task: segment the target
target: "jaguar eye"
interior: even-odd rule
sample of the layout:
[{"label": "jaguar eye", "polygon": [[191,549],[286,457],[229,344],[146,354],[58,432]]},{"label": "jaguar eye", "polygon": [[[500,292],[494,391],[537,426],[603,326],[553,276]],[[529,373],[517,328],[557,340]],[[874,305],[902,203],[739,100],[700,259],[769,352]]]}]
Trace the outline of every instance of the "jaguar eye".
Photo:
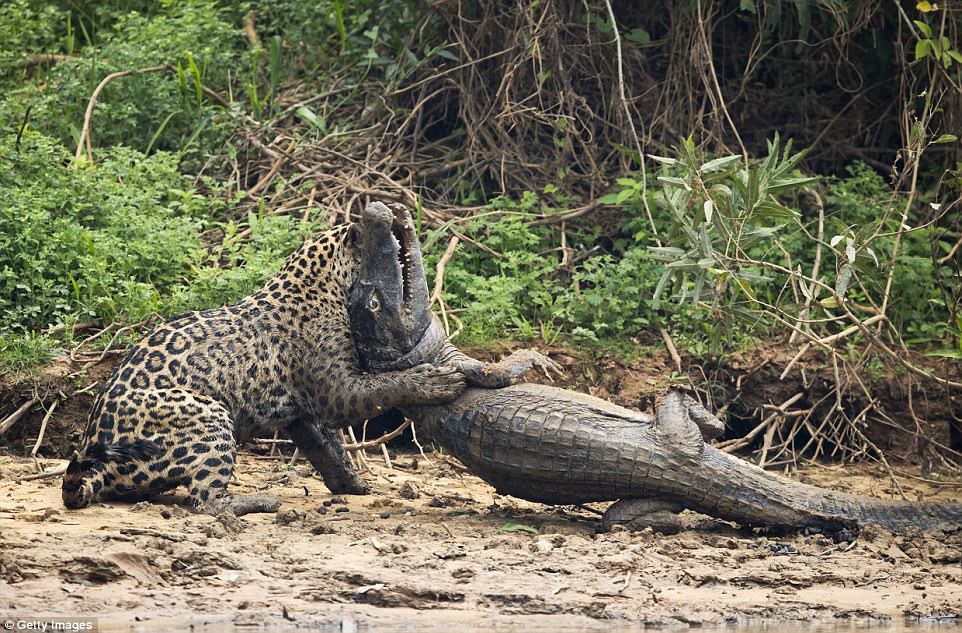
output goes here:
[{"label": "jaguar eye", "polygon": [[372,312],[376,312],[379,310],[380,306],[379,302],[376,296],[372,295],[369,301],[369,310]]}]

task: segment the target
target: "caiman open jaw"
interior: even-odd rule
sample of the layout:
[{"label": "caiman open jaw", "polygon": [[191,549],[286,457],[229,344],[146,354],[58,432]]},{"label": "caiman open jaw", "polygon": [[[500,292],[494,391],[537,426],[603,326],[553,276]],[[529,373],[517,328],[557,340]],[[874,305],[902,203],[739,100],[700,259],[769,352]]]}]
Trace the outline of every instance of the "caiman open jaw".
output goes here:
[{"label": "caiman open jaw", "polygon": [[415,347],[432,321],[427,301],[427,286],[424,274],[420,248],[413,220],[407,210],[397,204],[393,209],[379,202],[372,202],[363,210],[360,222],[360,272],[348,302],[351,325],[361,357],[373,362],[383,359],[394,359]]}]

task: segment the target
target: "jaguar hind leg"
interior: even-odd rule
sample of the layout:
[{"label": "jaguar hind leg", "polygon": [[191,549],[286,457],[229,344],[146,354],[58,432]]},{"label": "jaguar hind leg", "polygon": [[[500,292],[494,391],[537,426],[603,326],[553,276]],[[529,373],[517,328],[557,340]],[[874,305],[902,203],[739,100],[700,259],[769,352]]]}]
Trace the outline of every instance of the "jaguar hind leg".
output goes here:
[{"label": "jaguar hind leg", "polygon": [[127,498],[146,497],[183,485],[188,487],[191,503],[200,511],[215,514],[228,510],[240,514],[257,511],[274,512],[280,503],[274,496],[262,495],[231,497],[226,491],[235,463],[235,444],[232,419],[227,409],[215,400],[183,390],[130,390],[96,408],[97,416],[91,420],[82,450],[71,462],[63,481],[63,497],[66,507],[83,508],[98,496]]},{"label": "jaguar hind leg", "polygon": [[276,496],[267,494],[231,495],[226,491],[235,466],[236,454],[236,444],[231,417],[225,407],[216,401],[209,401],[203,411],[193,417],[194,430],[187,433],[184,442],[169,452],[169,459],[163,459],[149,467],[165,474],[170,478],[180,478],[187,487],[190,500],[198,511],[214,515],[229,511],[238,516],[254,512],[275,512],[281,504]]},{"label": "jaguar hind leg", "polygon": [[302,419],[292,425],[289,430],[294,444],[310,462],[322,477],[328,489],[335,494],[368,494],[368,486],[364,481],[352,468],[338,438],[333,430],[314,420]]}]

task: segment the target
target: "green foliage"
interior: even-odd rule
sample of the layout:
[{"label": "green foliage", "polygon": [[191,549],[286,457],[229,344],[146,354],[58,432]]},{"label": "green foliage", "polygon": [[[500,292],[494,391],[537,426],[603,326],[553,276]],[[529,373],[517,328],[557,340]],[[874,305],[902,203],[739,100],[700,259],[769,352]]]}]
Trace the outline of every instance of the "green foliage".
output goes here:
[{"label": "green foliage", "polygon": [[[203,99],[198,99],[200,82],[217,90],[227,87],[228,72],[240,68],[245,48],[244,40],[228,12],[211,0],[192,0],[178,3],[144,3],[144,8],[121,2],[114,10],[102,3],[88,16],[59,9],[59,3],[25,3],[42,6],[25,12],[20,38],[0,43],[0,58],[15,59],[29,53],[52,51],[73,54],[72,59],[36,68],[10,64],[0,67],[0,86],[8,92],[8,101],[17,103],[17,109],[8,112],[7,125],[18,124],[25,104],[33,104],[29,125],[71,147],[76,145],[89,98],[97,84],[110,73],[165,65],[193,69],[190,85],[184,85],[177,72],[165,71],[119,77],[110,82],[98,98],[92,136],[95,145],[125,144],[143,150],[147,148],[186,151],[189,143],[217,145],[229,125],[226,119],[216,117],[214,109]],[[39,71],[45,88],[37,89],[29,79]],[[149,12],[146,7],[161,8],[162,12]],[[74,43],[78,32],[84,33],[80,42]],[[8,10],[0,13],[1,26]]]},{"label": "green foliage", "polygon": [[[0,172],[0,245],[0,332],[24,333],[73,319],[137,322],[156,312],[166,313],[229,303],[249,293],[282,264],[284,258],[317,225],[304,225],[288,217],[250,217],[247,225],[224,223],[225,241],[210,249],[201,248],[198,237],[222,204],[199,195],[178,171],[176,156],[162,151],[149,156],[121,146],[102,153],[95,168],[69,169],[67,151],[51,139],[32,132],[24,135],[19,153],[8,143],[0,146],[0,159],[14,168]],[[242,228],[250,228],[251,241],[238,239]]]},{"label": "green foliage", "polygon": [[914,54],[917,61],[931,54],[945,69],[949,69],[953,64],[962,64],[962,53],[952,47],[950,40],[944,35],[936,35],[926,22],[915,20],[914,24],[919,28],[920,35],[916,43]]},{"label": "green foliage", "polygon": [[[251,214],[246,225],[229,222],[218,224],[224,233],[223,241],[212,249],[198,251],[190,263],[191,275],[184,283],[173,289],[165,305],[165,312],[170,313],[211,308],[235,302],[259,288],[266,279],[280,268],[286,257],[307,237],[323,229],[319,224],[299,221],[287,216],[275,216],[261,217]],[[246,241],[239,238],[245,229],[250,229],[251,239]]]},{"label": "green foliage", "polygon": [[34,333],[16,334],[6,334],[0,333],[0,375],[5,375],[17,382],[30,377],[41,367],[53,359],[52,343],[49,338]]},{"label": "green foliage", "polygon": [[[245,113],[266,121],[288,105],[283,93],[295,85],[299,95],[337,88],[337,98],[296,109],[307,139],[350,131],[354,120],[340,116],[339,105],[366,102],[370,80],[379,80],[388,93],[435,57],[454,59],[443,38],[429,36],[446,28],[437,13],[406,1],[278,0],[268,3],[186,0],[155,2],[144,0],[8,0],[0,4],[0,201],[0,372],[24,373],[44,362],[65,340],[36,332],[80,320],[137,322],[149,316],[224,305],[250,293],[281,265],[285,256],[320,225],[259,210],[246,216],[226,208],[215,181],[196,185],[185,175],[218,149]],[[755,334],[778,327],[758,310],[763,304],[798,315],[798,299],[770,265],[810,272],[816,248],[810,235],[815,219],[797,209],[796,192],[812,180],[795,173],[800,156],[774,138],[766,158],[745,164],[740,156],[705,157],[688,138],[645,184],[639,174],[624,174],[599,202],[608,207],[596,216],[566,223],[569,265],[561,268],[560,226],[531,222],[552,210],[547,201],[566,208],[580,203],[564,187],[568,166],[541,187],[544,197],[528,192],[492,199],[481,215],[455,228],[500,256],[463,241],[445,273],[445,306],[465,324],[459,345],[506,337],[567,339],[582,347],[633,348],[638,334],[669,326],[677,341],[698,354],[717,354],[751,343]],[[861,303],[883,290],[901,213],[886,181],[869,166],[855,162],[839,177],[820,178],[826,208],[821,288],[802,284],[798,292],[811,294],[822,317],[833,313],[833,294]],[[962,324],[949,323],[941,288],[953,285],[951,269],[933,269],[932,250],[949,251],[932,227],[904,233],[895,263],[888,314],[910,342],[957,351]],[[836,0],[802,3],[768,0],[741,3],[742,12],[756,13],[762,39],[814,42],[846,27],[851,17]],[[95,164],[70,166],[91,92],[107,74],[167,64],[170,70],[115,78],[99,96],[91,132]],[[949,41],[922,21],[916,53],[956,72],[961,61]],[[432,273],[447,241],[446,226],[425,234],[426,270]],[[625,45],[652,43],[647,23],[621,32]],[[466,178],[453,196],[466,205],[484,200]],[[599,35],[614,34],[604,11],[586,16]],[[889,47],[871,47],[872,73],[888,63]],[[71,56],[65,62],[30,63],[35,52]],[[568,118],[556,122],[555,145],[566,148]],[[259,44],[246,39],[242,26],[250,15]],[[232,102],[226,108],[211,101],[208,87]],[[662,244],[656,245],[645,207],[649,207]],[[914,207],[907,223],[921,225],[926,218]],[[924,145],[957,141],[953,134],[943,134]],[[542,70],[536,80],[544,85],[558,79]]]},{"label": "green foliage", "polygon": [[0,159],[12,168],[0,172],[0,253],[0,329],[21,331],[42,328],[76,314],[109,322],[116,319],[138,321],[158,308],[158,292],[182,276],[192,249],[197,247],[198,214],[208,203],[185,189],[185,183],[170,154],[158,154],[148,157],[121,147],[106,153],[98,169],[80,170],[65,168],[69,153],[49,138],[27,132],[18,153],[9,142],[0,146]]}]

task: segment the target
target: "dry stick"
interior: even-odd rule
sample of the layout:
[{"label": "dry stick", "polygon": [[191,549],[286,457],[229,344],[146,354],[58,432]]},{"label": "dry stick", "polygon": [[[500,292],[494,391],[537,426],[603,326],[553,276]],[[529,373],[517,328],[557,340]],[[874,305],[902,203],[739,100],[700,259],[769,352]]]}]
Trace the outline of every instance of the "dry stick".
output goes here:
[{"label": "dry stick", "polygon": [[[786,366],[779,378],[780,380],[784,380],[791,369],[801,357],[813,345],[819,345],[827,347],[831,343],[859,331],[862,327],[866,327],[885,318],[882,314],[878,314],[867,319],[860,324],[853,325],[835,334],[811,341],[806,342]],[[800,330],[794,330],[795,333]]]},{"label": "dry stick", "polygon": [[[818,212],[818,232],[816,246],[815,258],[810,277],[813,279],[818,279],[822,254],[822,243],[824,235],[824,205],[818,193],[814,190],[807,190],[803,193],[808,193],[812,199],[812,203],[816,208]],[[809,312],[815,293],[815,287],[813,284],[806,295],[803,309],[800,314],[800,320],[804,320],[808,318]],[[794,344],[798,336],[798,332],[793,330],[789,339],[789,344]],[[800,283],[804,284],[807,283],[803,278]]]},{"label": "dry stick", "polygon": [[938,260],[938,265],[943,265],[951,260],[955,255],[955,254],[962,245],[962,235],[959,238],[946,255]]},{"label": "dry stick", "polygon": [[361,449],[357,451],[356,456],[361,466],[368,472],[373,472],[373,471],[367,461],[363,448],[364,442],[358,442],[354,432],[353,427],[348,427],[347,430],[349,436],[353,444],[360,444],[362,445]]},{"label": "dry stick", "polygon": [[433,465],[433,463],[427,456],[424,451],[423,447],[418,440],[416,430],[416,426],[413,422],[409,420],[411,423],[410,427],[412,436],[412,441],[418,449],[422,457],[429,465]]},{"label": "dry stick", "polygon": [[[359,470],[359,463],[356,457],[352,452],[348,451],[346,454],[349,461],[351,465],[354,470]],[[342,446],[346,446],[348,444],[346,436],[343,430],[339,429],[338,428],[337,432],[339,436]]]},{"label": "dry stick", "polygon": [[429,307],[433,306],[436,301],[440,298],[443,286],[445,267],[452,257],[460,240],[457,236],[452,236],[446,249],[436,266],[436,275],[433,290],[429,302]]},{"label": "dry stick", "polygon": [[667,329],[663,327],[659,327],[659,331],[665,343],[667,349],[674,363],[679,374],[683,372],[682,365],[682,360]]},{"label": "dry stick", "polygon": [[39,398],[33,397],[32,398],[19,407],[19,408],[0,423],[0,435],[2,435],[11,427],[33,406],[40,402]]},{"label": "dry stick", "polygon": [[725,441],[718,444],[715,447],[725,452],[732,452],[741,448],[747,445],[771,423],[776,417],[785,415],[787,413],[787,408],[799,400],[804,396],[804,392],[799,392],[781,404],[777,406],[775,411],[768,416],[759,424],[743,437]]},{"label": "dry stick", "polygon": [[347,451],[357,451],[382,445],[400,435],[406,429],[412,425],[412,421],[406,418],[405,422],[392,431],[383,435],[375,440],[364,441],[351,444],[345,444],[341,447]]},{"label": "dry stick", "polygon": [[67,469],[66,465],[52,470],[48,470],[44,472],[25,476],[17,478],[16,481],[19,482],[37,480],[45,479],[54,477],[65,474]]},{"label": "dry stick", "polygon": [[393,467],[388,451],[386,444],[382,443],[381,445],[381,449],[384,459],[387,468],[393,469]]},{"label": "dry stick", "polygon": [[149,67],[131,71],[120,71],[107,75],[95,89],[88,103],[80,136],[75,154],[73,165],[76,169],[79,165],[79,161],[85,147],[87,151],[88,159],[91,163],[93,162],[92,151],[89,134],[91,121],[94,108],[101,92],[109,82],[117,78],[135,74],[140,74],[174,69],[171,65],[165,64],[159,66]]},{"label": "dry stick", "polygon": [[32,108],[34,104],[29,104],[25,110],[21,125],[19,126],[15,141],[15,151],[19,154],[23,134],[27,126]]},{"label": "dry stick", "polygon": [[299,448],[295,447],[295,450],[290,460],[288,466],[293,467],[294,466],[299,456]]},{"label": "dry stick", "polygon": [[41,426],[34,446],[31,452],[31,457],[35,458],[42,442],[48,422],[59,403],[59,400],[55,399],[52,403],[50,408],[42,420]]},{"label": "dry stick", "polygon": [[294,443],[289,439],[278,439],[275,437],[274,439],[258,438],[254,438],[250,440],[252,442],[256,444],[275,444],[284,445]]},{"label": "dry stick", "polygon": [[288,159],[287,155],[293,150],[296,145],[296,140],[292,140],[288,146],[286,152],[277,158],[267,173],[259,179],[257,183],[247,191],[247,195],[252,197],[265,188],[271,183]]},{"label": "dry stick", "polygon": [[748,154],[738,131],[732,119],[725,102],[724,98],[711,57],[711,48],[706,34],[702,17],[702,11],[701,0],[696,3],[696,8],[698,15],[698,32],[703,44],[706,58],[706,62],[710,76],[719,100],[719,105],[739,145],[744,160],[747,166],[748,160]]},{"label": "dry stick", "polygon": [[[269,453],[269,457],[274,457],[277,451],[278,446],[279,442],[279,430],[275,430],[273,437],[273,441],[271,443],[271,449]],[[290,440],[287,440],[288,443],[291,443]]]},{"label": "dry stick", "polygon": [[[763,438],[763,442],[758,461],[758,466],[764,468],[769,450],[771,447],[775,433],[779,426],[778,424],[770,424]],[[778,414],[772,414],[777,416]]]},{"label": "dry stick", "polygon": [[614,36],[616,47],[617,68],[619,97],[625,113],[627,125],[632,135],[636,150],[642,175],[642,199],[648,221],[657,246],[662,246],[648,202],[647,191],[647,173],[642,145],[635,129],[625,91],[624,68],[621,39],[613,8],[610,0],[605,0]]}]

